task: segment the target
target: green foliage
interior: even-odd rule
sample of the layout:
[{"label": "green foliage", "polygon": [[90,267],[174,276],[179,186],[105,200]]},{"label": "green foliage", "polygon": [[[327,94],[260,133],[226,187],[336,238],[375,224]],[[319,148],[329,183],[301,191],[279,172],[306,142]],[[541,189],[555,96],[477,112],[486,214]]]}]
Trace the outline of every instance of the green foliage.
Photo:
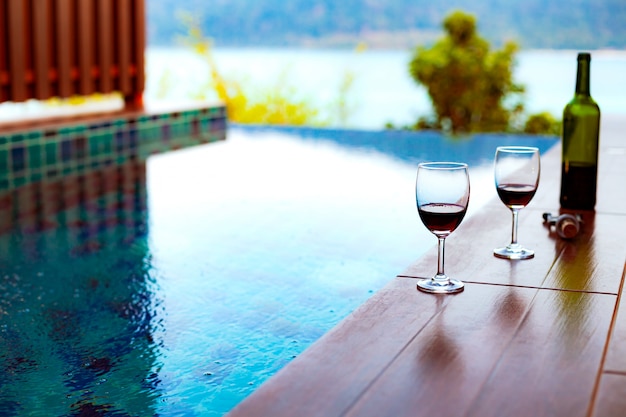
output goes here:
[{"label": "green foliage", "polygon": [[80,106],[88,104],[114,100],[122,100],[123,98],[120,93],[109,93],[105,94],[101,93],[94,93],[89,95],[77,95],[66,98],[55,97],[48,99],[44,100],[44,103],[50,106]]},{"label": "green foliage", "polygon": [[531,134],[546,134],[559,135],[561,128],[561,123],[555,119],[553,115],[547,112],[541,112],[543,113],[534,114],[528,117],[524,126],[523,132]]},{"label": "green foliage", "polygon": [[[287,69],[280,73],[275,84],[268,86],[257,86],[255,91],[232,79],[228,79],[222,75],[213,56],[211,40],[204,36],[196,18],[188,14],[182,14],[181,18],[187,28],[187,34],[182,41],[207,62],[210,74],[210,84],[198,89],[194,98],[199,99],[209,99],[215,96],[226,105],[229,120],[234,122],[248,124],[299,125],[326,126],[331,124],[342,125],[347,124],[352,108],[350,101],[350,91],[355,76],[350,72],[346,72],[339,87],[337,98],[326,106],[332,116],[323,117],[322,112],[313,102],[310,98],[302,97],[297,90],[289,81],[289,74]],[[170,83],[166,79],[161,81],[161,87],[166,86]]]},{"label": "green foliage", "polygon": [[[513,83],[512,72],[517,45],[512,42],[507,42],[501,50],[491,51],[489,43],[477,34],[475,16],[459,11],[455,11],[447,16],[442,24],[447,34],[429,48],[421,46],[416,48],[409,65],[410,74],[416,82],[424,85],[429,93],[436,115],[433,127],[455,132],[500,131],[507,131],[511,121],[523,111],[521,96],[524,90],[523,86]],[[421,120],[418,125],[425,124]]]}]

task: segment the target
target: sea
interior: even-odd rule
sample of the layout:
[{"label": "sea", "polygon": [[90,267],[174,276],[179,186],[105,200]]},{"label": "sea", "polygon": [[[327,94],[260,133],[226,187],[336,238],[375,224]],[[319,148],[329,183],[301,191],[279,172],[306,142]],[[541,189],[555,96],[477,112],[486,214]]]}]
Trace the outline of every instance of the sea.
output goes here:
[{"label": "sea", "polygon": [[[282,48],[214,48],[211,54],[216,68],[225,79],[241,88],[250,97],[260,96],[273,89],[281,89],[296,100],[306,102],[319,109],[323,118],[336,127],[364,129],[379,129],[388,124],[400,127],[412,124],[420,117],[434,114],[426,89],[411,78],[408,68],[413,51],[409,50],[369,50]],[[560,119],[564,105],[574,96],[578,50],[522,50],[517,54],[514,69],[514,81],[526,87],[523,100],[527,114],[548,112]],[[207,59],[186,48],[180,47],[148,47],[146,58],[146,74],[147,79],[145,95],[147,100],[182,100],[192,98],[215,99],[210,84],[210,72]],[[626,114],[626,50],[592,50],[591,77],[591,92],[604,114]],[[336,117],[337,103],[342,97],[342,86],[348,78],[351,82],[344,95],[347,118]]]}]

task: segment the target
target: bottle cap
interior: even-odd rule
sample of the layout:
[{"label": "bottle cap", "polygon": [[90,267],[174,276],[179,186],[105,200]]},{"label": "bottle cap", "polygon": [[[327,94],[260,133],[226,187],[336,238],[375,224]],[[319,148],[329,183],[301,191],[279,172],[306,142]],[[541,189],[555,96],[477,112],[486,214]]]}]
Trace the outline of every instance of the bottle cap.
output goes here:
[{"label": "bottle cap", "polygon": [[560,223],[558,232],[563,238],[570,239],[574,237],[578,234],[579,230],[579,226],[576,221],[569,219],[565,219]]},{"label": "bottle cap", "polygon": [[576,58],[580,61],[581,60],[586,60],[591,61],[591,55],[590,53],[586,53],[580,52],[582,53],[578,53],[578,58]]}]

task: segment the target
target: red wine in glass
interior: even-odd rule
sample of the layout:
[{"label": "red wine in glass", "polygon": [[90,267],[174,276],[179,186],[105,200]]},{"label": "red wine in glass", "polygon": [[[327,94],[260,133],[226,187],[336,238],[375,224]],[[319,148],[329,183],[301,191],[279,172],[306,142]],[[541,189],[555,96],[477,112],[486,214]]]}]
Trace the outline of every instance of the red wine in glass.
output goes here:
[{"label": "red wine in glass", "polygon": [[449,278],[444,271],[444,252],[445,238],[459,226],[465,215],[469,201],[470,189],[468,169],[467,164],[451,162],[431,162],[418,164],[416,184],[416,200],[419,216],[423,223],[438,239],[438,263],[437,272],[433,277],[419,280],[416,287],[422,291],[432,293],[455,293],[464,290],[464,284],[459,280]]},{"label": "red wine in glass", "polygon": [[436,235],[448,235],[456,229],[464,218],[467,208],[457,204],[435,203],[430,203],[419,207],[418,211],[421,219],[424,224],[430,231]]},{"label": "red wine in glass", "polygon": [[506,206],[523,208],[531,201],[536,191],[536,184],[499,184],[497,187],[497,192],[501,200]]},{"label": "red wine in glass", "polygon": [[511,241],[507,246],[494,249],[494,255],[499,258],[519,260],[534,258],[534,251],[526,248],[517,242],[518,212],[531,202],[537,189],[540,175],[540,158],[538,148],[521,146],[503,146],[497,148],[495,158],[494,169],[496,189],[500,200],[512,211],[512,232]]}]

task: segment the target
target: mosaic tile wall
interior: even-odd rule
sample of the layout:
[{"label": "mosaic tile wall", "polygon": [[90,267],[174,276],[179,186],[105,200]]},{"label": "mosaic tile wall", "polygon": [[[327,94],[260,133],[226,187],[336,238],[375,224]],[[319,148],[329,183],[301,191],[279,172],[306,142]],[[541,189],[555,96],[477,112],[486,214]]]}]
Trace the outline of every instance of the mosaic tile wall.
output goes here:
[{"label": "mosaic tile wall", "polygon": [[144,159],[152,154],[225,139],[226,133],[226,114],[224,106],[215,106],[181,111],[142,115],[137,117],[121,117],[111,120],[79,124],[51,129],[41,129],[8,134],[3,134],[0,130],[0,191],[16,188],[34,182],[56,178],[114,164],[120,164],[131,159]]}]

